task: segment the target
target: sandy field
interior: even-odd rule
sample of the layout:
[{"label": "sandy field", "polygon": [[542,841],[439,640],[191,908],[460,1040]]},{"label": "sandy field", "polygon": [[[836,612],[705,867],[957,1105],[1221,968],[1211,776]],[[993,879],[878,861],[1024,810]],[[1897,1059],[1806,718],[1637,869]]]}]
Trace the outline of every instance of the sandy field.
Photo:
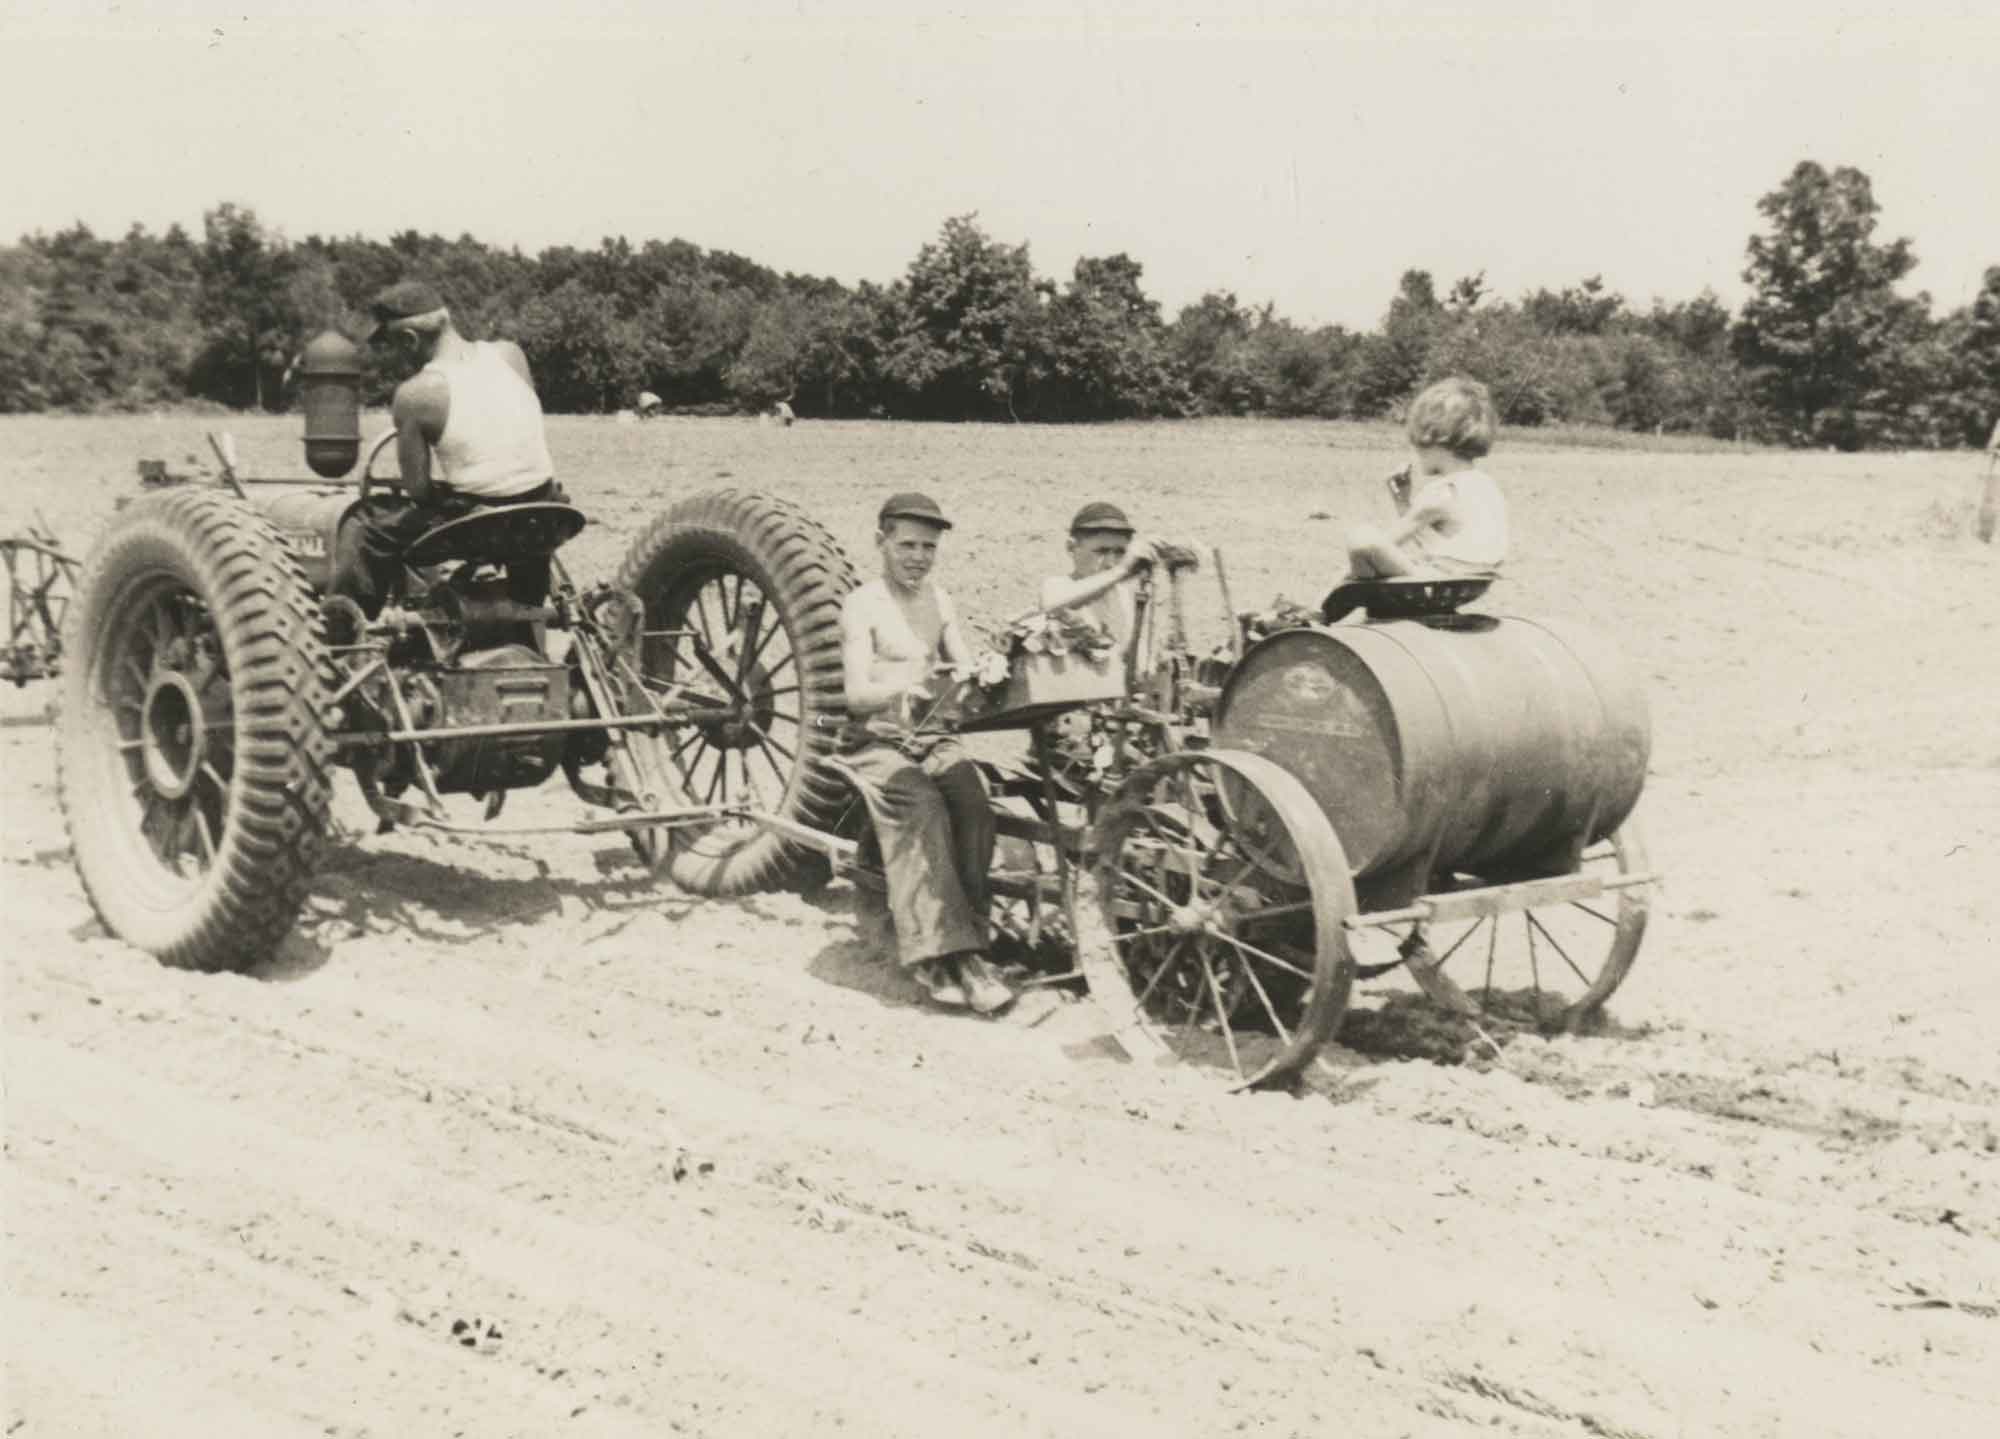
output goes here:
[{"label": "sandy field", "polygon": [[[1665,885],[1607,1034],[1434,1059],[1390,1043],[1335,1048],[1304,1094],[1235,1096],[1108,1051],[1084,1005],[1047,997],[995,1023],[934,1011],[858,943],[851,890],[706,902],[643,882],[618,836],[459,842],[405,833],[379,838],[345,777],[335,807],[342,828],[292,940],[252,976],[169,971],[99,929],[76,881],[55,796],[47,684],[0,695],[0,899],[4,899],[6,1435],[1083,1435],[1984,1436],[2000,1429],[2000,552],[1970,539],[1974,458],[1549,448],[1510,434],[1490,462],[1513,505],[1515,553],[1492,610],[1585,618],[1617,636],[1650,677],[1656,743],[1640,819]],[[1378,478],[1400,458],[1388,428],[1240,422],[1069,429],[556,420],[551,444],[592,525],[564,554],[575,572],[607,578],[631,533],[672,498],[724,483],[796,498],[869,568],[872,507],[891,489],[929,488],[959,521],[941,571],[971,614],[997,619],[1027,603],[1081,499],[1117,498],[1149,526],[1225,549],[1239,607],[1318,596],[1338,570],[1342,526],[1385,510]],[[0,419],[0,534],[41,514],[81,552],[146,455],[175,458],[200,445],[200,419]],[[294,420],[234,422],[249,470],[303,474]],[[579,807],[557,783],[507,813],[567,817]],[[1354,1022],[1405,988],[1393,977],[1357,987]]]}]

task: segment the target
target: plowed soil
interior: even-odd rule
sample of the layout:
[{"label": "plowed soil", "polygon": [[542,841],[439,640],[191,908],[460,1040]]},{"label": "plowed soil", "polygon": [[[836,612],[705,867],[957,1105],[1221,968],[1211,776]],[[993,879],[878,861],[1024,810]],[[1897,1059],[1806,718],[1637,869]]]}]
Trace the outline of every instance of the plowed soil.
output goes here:
[{"label": "plowed soil", "polygon": [[[1968,457],[1553,449],[1510,434],[1490,462],[1513,505],[1516,551],[1492,609],[1583,618],[1617,635],[1651,678],[1656,747],[1641,816],[1664,885],[1638,962],[1598,1037],[1475,1045],[1388,978],[1359,986],[1348,1035],[1302,1094],[1245,1096],[1118,1057],[1089,1007],[1046,992],[995,1023],[935,1011],[861,944],[850,889],[705,902],[644,881],[617,836],[523,840],[380,836],[344,779],[336,842],[294,937],[251,975],[173,972],[102,932],[77,884],[55,795],[47,684],[0,695],[0,895],[5,901],[7,1435],[1063,1434],[1992,1435],[2000,1426],[2000,553],[1968,538],[1978,464]],[[573,571],[608,578],[627,537],[671,498],[722,483],[787,494],[829,523],[867,573],[872,505],[891,489],[928,488],[958,521],[941,572],[971,614],[997,619],[1027,604],[1082,499],[1117,498],[1151,527],[1225,549],[1237,607],[1318,596],[1336,572],[1343,525],[1381,515],[1392,430],[1269,423],[1077,429],[563,420],[551,441],[592,527],[565,552]],[[42,514],[81,552],[146,454],[177,458],[200,441],[198,419],[0,422],[0,533]],[[301,474],[292,420],[236,425],[251,471]],[[506,820],[569,818],[580,807],[556,786],[510,804]]]}]

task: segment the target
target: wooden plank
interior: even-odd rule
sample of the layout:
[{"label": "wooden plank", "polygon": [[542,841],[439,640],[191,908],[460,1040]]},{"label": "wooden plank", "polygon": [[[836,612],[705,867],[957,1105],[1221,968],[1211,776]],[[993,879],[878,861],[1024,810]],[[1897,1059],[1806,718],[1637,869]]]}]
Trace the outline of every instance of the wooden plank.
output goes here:
[{"label": "wooden plank", "polygon": [[1445,923],[1513,912],[1544,906],[1595,899],[1604,893],[1604,879],[1595,875],[1577,874],[1523,882],[1515,884],[1426,896],[1419,902],[1429,910],[1429,921]]}]

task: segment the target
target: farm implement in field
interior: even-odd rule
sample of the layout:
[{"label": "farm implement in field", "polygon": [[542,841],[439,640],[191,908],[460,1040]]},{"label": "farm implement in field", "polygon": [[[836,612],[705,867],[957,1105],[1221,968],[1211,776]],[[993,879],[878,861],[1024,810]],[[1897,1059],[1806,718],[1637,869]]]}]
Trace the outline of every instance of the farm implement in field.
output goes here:
[{"label": "farm implement in field", "polygon": [[[1633,819],[1650,747],[1645,694],[1610,645],[1583,627],[1463,612],[1489,580],[1375,580],[1339,587],[1319,610],[1244,617],[1236,643],[1220,655],[1198,656],[1186,645],[1180,571],[1169,571],[1165,628],[1145,597],[1130,668],[1107,667],[1092,692],[1074,660],[1017,654],[1004,707],[979,712],[956,729],[1028,731],[1026,765],[986,765],[1003,855],[991,878],[997,928],[1069,962],[1041,979],[1084,982],[1127,1054],[1193,1065],[1237,1089],[1295,1080],[1339,1028],[1354,982],[1404,968],[1433,1005],[1478,1023],[1551,1033],[1585,1030],[1629,971],[1644,933],[1652,875]],[[868,839],[807,831],[776,818],[765,822],[825,851],[865,889],[880,885]],[[1082,764],[1061,731],[1087,711],[1097,764]],[[1360,622],[1326,622],[1357,609]]]},{"label": "farm implement in field", "polygon": [[62,628],[80,562],[66,552],[43,522],[12,536],[0,537],[0,565],[4,565],[8,590],[8,638],[0,653],[0,679],[20,687],[31,681],[58,675],[62,656]]},{"label": "farm implement in field", "polygon": [[[122,509],[79,567],[47,546],[75,583],[65,628],[57,783],[85,891],[110,930],[173,964],[242,969],[269,953],[296,922],[329,830],[332,772],[347,768],[379,825],[453,832],[624,833],[639,860],[697,895],[813,882],[836,870],[878,887],[867,826],[835,748],[844,713],[839,610],[856,574],[833,536],[787,500],[730,489],[682,498],[638,533],[610,583],[579,584],[557,554],[587,521],[560,500],[490,507],[445,520],[411,546],[400,592],[373,618],[327,590],[342,519],[369,494],[386,434],[363,457],[351,394],[317,392],[308,373],[306,441],[315,480],[247,478],[221,443],[215,475],[180,475],[142,463],[143,495]],[[1402,967],[1432,1001],[1456,1013],[1551,1032],[1585,1028],[1630,968],[1645,928],[1650,875],[1633,822],[1650,744],[1644,694],[1616,649],[1581,627],[1465,612],[1488,582],[1388,580],[1341,587],[1321,607],[1232,622],[1228,647],[1201,655],[1187,641],[1184,556],[1148,578],[1130,650],[1096,667],[1048,649],[1016,653],[993,691],[946,722],[956,729],[1025,731],[1025,759],[986,767],[1003,850],[992,876],[996,929],[1055,959],[1040,978],[1086,990],[1127,1053],[1189,1064],[1237,1089],[1294,1080],[1338,1029],[1355,981]],[[502,826],[506,800],[560,772],[592,816],[567,825]],[[508,583],[512,564],[547,565],[547,599],[525,604]]]}]

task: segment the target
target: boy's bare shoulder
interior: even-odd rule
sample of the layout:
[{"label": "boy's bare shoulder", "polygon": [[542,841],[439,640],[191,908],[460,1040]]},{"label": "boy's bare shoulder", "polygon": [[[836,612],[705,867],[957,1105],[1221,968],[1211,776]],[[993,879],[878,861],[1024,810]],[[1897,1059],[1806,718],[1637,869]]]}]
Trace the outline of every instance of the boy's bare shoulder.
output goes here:
[{"label": "boy's bare shoulder", "polygon": [[881,607],[887,600],[886,586],[879,577],[862,583],[848,593],[842,601],[842,617],[865,618],[879,612]]}]

